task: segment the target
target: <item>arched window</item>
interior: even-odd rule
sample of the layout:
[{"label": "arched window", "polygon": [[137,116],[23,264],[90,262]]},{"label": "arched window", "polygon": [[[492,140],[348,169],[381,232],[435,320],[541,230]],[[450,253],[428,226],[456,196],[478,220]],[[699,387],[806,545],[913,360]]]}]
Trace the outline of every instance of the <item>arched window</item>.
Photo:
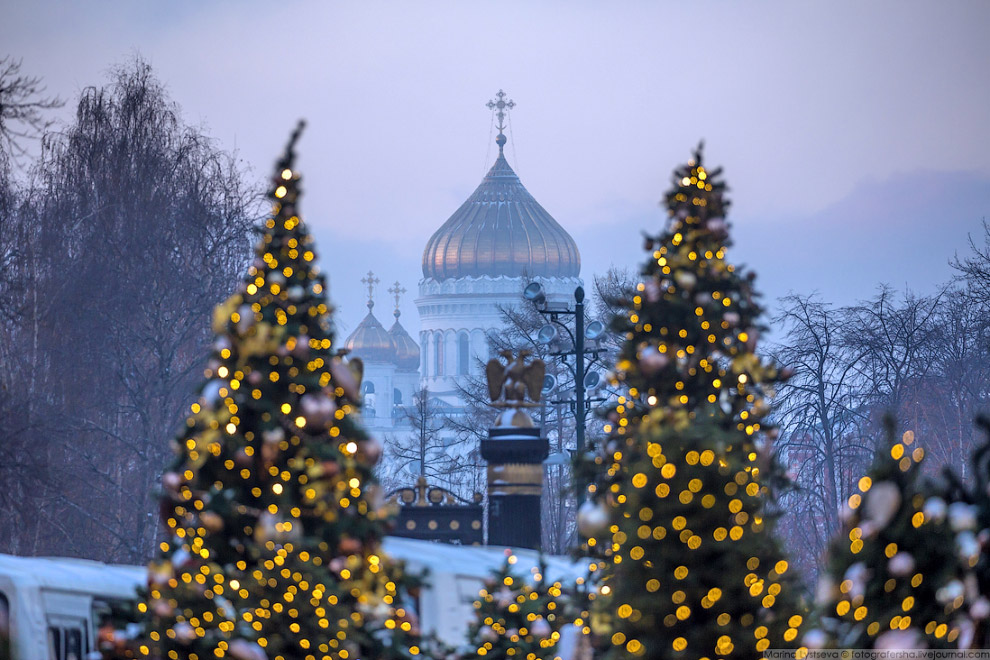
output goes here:
[{"label": "arched window", "polygon": [[487,362],[490,356],[486,336],[483,330],[479,329],[475,329],[470,332],[471,343],[474,347],[473,359],[482,363]]},{"label": "arched window", "polygon": [[393,396],[392,419],[400,419],[405,417],[405,411],[402,404],[402,392],[397,388],[393,388]]},{"label": "arched window", "polygon": [[469,337],[465,331],[458,335],[457,350],[457,371],[458,375],[467,375],[469,371],[470,350]]},{"label": "arched window", "polygon": [[422,347],[421,353],[421,372],[424,376],[428,376],[428,369],[429,365],[428,360],[428,340],[429,334],[421,331],[420,336],[419,346]]},{"label": "arched window", "polygon": [[438,332],[434,338],[434,376],[442,376],[444,373],[444,345],[442,333]]},{"label": "arched window", "polygon": [[376,397],[374,384],[370,381],[365,381],[362,385],[364,408],[363,412],[366,417],[371,418],[376,417],[375,405]]}]

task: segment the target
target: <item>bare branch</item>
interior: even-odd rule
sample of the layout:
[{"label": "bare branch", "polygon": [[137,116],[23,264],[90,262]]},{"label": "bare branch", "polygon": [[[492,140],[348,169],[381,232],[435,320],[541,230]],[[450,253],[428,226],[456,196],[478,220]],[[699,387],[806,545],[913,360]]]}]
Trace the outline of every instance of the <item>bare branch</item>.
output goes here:
[{"label": "bare branch", "polygon": [[24,141],[40,138],[50,126],[52,121],[46,118],[46,111],[56,109],[65,103],[56,96],[48,96],[40,78],[21,74],[22,61],[8,56],[0,59],[0,158],[5,157],[15,159],[28,153]]}]

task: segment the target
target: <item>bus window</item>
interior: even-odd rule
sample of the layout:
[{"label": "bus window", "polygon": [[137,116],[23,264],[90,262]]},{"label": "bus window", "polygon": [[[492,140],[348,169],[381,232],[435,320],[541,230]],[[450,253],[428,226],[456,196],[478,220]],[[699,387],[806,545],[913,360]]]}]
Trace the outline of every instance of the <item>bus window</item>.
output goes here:
[{"label": "bus window", "polygon": [[48,629],[49,651],[49,656],[50,660],[63,660],[62,649],[62,632],[60,628],[51,625]]},{"label": "bus window", "polygon": [[0,659],[6,659],[11,657],[10,639],[11,635],[10,622],[10,613],[9,600],[3,592],[0,592]]},{"label": "bus window", "polygon": [[107,658],[138,657],[136,639],[138,638],[141,627],[138,622],[140,617],[134,600],[106,598],[104,599],[95,599],[92,604],[92,619],[96,637],[92,644],[92,649],[101,653]]},{"label": "bus window", "polygon": [[61,620],[49,622],[48,634],[49,646],[49,660],[84,660],[89,649],[88,634],[85,621],[80,619],[61,617],[57,617]]},{"label": "bus window", "polygon": [[83,640],[82,629],[75,627],[65,629],[65,660],[83,660]]}]

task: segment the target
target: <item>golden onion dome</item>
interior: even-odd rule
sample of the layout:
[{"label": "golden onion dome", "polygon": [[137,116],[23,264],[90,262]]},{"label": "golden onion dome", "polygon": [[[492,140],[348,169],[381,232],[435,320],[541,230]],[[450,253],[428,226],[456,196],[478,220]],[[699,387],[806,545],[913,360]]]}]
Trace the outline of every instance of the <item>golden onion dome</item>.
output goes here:
[{"label": "golden onion dome", "polygon": [[468,277],[578,277],[580,269],[580,257],[575,241],[533,197],[523,185],[504,157],[505,136],[500,132],[497,138],[499,154],[494,164],[476,190],[430,238],[424,251],[422,265],[424,277],[439,280]]},{"label": "golden onion dome", "polygon": [[413,370],[417,369],[420,364],[420,349],[418,345],[399,322],[400,313],[397,309],[394,313],[395,321],[393,325],[388,331],[396,348],[396,363],[399,368]]},{"label": "golden onion dome", "polygon": [[395,362],[397,355],[397,347],[391,336],[373,314],[372,310],[374,303],[369,300],[368,305],[368,313],[346,340],[344,346],[351,354],[359,357],[368,362]]}]

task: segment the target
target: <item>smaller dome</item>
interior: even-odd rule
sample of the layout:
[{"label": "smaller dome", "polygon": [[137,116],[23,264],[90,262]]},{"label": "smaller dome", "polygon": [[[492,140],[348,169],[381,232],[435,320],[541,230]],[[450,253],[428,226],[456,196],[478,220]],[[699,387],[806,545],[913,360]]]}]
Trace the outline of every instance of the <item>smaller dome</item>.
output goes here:
[{"label": "smaller dome", "polygon": [[345,341],[344,346],[351,354],[370,362],[387,362],[394,363],[397,356],[397,348],[392,336],[385,329],[372,312],[373,304],[369,302],[369,312]]},{"label": "smaller dome", "polygon": [[418,369],[420,362],[420,349],[418,345],[399,322],[399,313],[396,309],[395,316],[395,322],[388,332],[392,339],[396,348],[396,364],[400,369],[414,370]]}]

